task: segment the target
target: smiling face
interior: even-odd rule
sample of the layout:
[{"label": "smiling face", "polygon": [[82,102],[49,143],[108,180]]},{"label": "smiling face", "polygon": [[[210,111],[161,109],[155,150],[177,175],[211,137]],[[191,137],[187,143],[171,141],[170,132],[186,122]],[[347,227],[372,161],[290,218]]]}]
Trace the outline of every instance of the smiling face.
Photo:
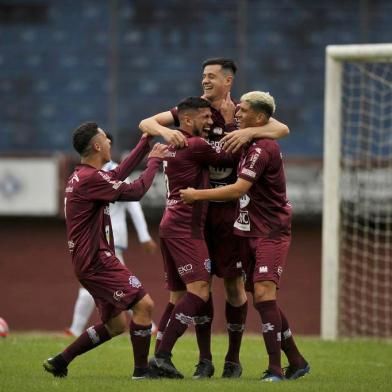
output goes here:
[{"label": "smiling face", "polygon": [[237,121],[240,129],[251,127],[255,127],[258,126],[263,125],[268,121],[264,113],[255,111],[251,106],[249,102],[241,101],[239,105],[239,109],[236,114]]},{"label": "smiling face", "polygon": [[231,73],[222,69],[222,66],[218,64],[214,64],[212,65],[208,65],[204,68],[202,78],[202,86],[204,94],[203,96],[210,101],[224,98],[230,90],[231,88],[233,77]]}]

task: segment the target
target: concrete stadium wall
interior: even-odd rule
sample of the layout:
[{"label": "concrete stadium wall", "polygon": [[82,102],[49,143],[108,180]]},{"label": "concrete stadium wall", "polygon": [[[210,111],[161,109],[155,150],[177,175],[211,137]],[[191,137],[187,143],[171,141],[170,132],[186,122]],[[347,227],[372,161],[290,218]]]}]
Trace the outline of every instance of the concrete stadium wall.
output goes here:
[{"label": "concrete stadium wall", "polygon": [[[12,331],[26,331],[30,330],[59,331],[70,325],[73,309],[73,305],[77,295],[78,283],[73,274],[71,262],[66,245],[64,221],[60,219],[22,218],[6,218],[2,217],[0,227],[1,252],[0,257],[0,316],[6,319]],[[320,331],[320,280],[321,258],[321,222],[295,220],[293,224],[293,240],[279,294],[279,303],[289,319],[292,329],[295,333],[317,335]],[[167,297],[163,282],[161,254],[145,255],[138,245],[135,233],[130,229],[130,248],[125,254],[126,261],[131,270],[139,277],[155,302],[154,320],[158,321],[166,303]],[[214,282],[214,303],[215,309],[214,332],[225,331],[224,298],[222,281],[217,279]],[[247,332],[260,332],[260,321],[258,315],[250,304],[248,313]],[[157,224],[150,224],[153,237],[158,241]],[[97,314],[92,317],[97,319]]]}]

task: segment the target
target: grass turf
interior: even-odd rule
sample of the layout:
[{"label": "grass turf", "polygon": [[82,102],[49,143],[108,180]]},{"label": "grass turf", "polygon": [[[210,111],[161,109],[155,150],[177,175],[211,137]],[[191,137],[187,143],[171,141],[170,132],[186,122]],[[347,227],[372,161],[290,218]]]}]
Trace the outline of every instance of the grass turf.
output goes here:
[{"label": "grass turf", "polygon": [[197,359],[195,336],[191,334],[184,335],[178,342],[174,350],[173,361],[178,369],[185,375],[185,380],[168,380],[132,381],[130,377],[133,359],[128,337],[124,335],[114,339],[76,359],[69,367],[69,376],[65,379],[56,379],[50,374],[43,371],[42,364],[43,360],[61,351],[73,339],[49,334],[13,334],[8,337],[0,339],[0,392],[41,391],[128,391],[132,389],[147,391],[171,391],[184,388],[186,392],[199,391],[254,391],[258,390],[291,391],[363,391],[374,390],[378,392],[392,390],[389,368],[392,363],[392,342],[377,340],[342,340],[335,342],[324,342],[316,338],[298,338],[297,343],[311,365],[311,373],[302,379],[274,384],[261,384],[259,378],[267,366],[267,358],[261,336],[245,335],[241,351],[241,360],[244,370],[241,379],[225,380],[220,378],[227,344],[226,335],[214,335],[212,346],[216,371],[214,378],[207,380],[193,380],[192,376]]}]

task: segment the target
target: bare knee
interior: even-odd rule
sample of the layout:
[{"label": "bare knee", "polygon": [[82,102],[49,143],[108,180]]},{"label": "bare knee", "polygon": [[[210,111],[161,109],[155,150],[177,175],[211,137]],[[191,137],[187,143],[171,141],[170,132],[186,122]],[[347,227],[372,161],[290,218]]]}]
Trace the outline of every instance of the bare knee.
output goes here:
[{"label": "bare knee", "polygon": [[153,300],[151,298],[147,293],[145,296],[132,307],[133,315],[132,317],[134,322],[137,324],[143,325],[147,325],[151,323],[152,313],[154,306]]},{"label": "bare knee", "polygon": [[187,287],[187,291],[199,297],[205,302],[207,302],[209,298],[210,292],[210,286],[209,282],[205,281],[195,281],[197,282],[193,282],[186,285]]},{"label": "bare knee", "polygon": [[232,278],[225,278],[224,283],[226,295],[226,300],[233,306],[240,306],[245,303],[247,299],[244,286],[244,282],[242,277],[236,277]]},{"label": "bare knee", "polygon": [[127,327],[126,317],[124,312],[122,312],[122,313],[115,317],[110,319],[106,322],[105,326],[109,333],[111,337],[114,337],[124,333]]},{"label": "bare knee", "polygon": [[274,282],[270,281],[262,281],[260,282],[255,282],[254,287],[254,303],[256,303],[271,300],[275,300],[276,298],[276,285]]}]

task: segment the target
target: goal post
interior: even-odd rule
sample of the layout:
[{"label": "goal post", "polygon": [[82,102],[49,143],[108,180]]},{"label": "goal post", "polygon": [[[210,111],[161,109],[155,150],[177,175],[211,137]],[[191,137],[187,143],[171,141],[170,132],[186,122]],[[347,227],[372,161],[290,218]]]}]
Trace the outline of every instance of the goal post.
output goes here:
[{"label": "goal post", "polygon": [[321,327],[321,336],[325,339],[335,339],[339,336],[369,336],[392,337],[392,131],[392,44],[372,44],[368,45],[334,45],[326,47],[326,68],[324,122],[324,144],[322,252]]}]

